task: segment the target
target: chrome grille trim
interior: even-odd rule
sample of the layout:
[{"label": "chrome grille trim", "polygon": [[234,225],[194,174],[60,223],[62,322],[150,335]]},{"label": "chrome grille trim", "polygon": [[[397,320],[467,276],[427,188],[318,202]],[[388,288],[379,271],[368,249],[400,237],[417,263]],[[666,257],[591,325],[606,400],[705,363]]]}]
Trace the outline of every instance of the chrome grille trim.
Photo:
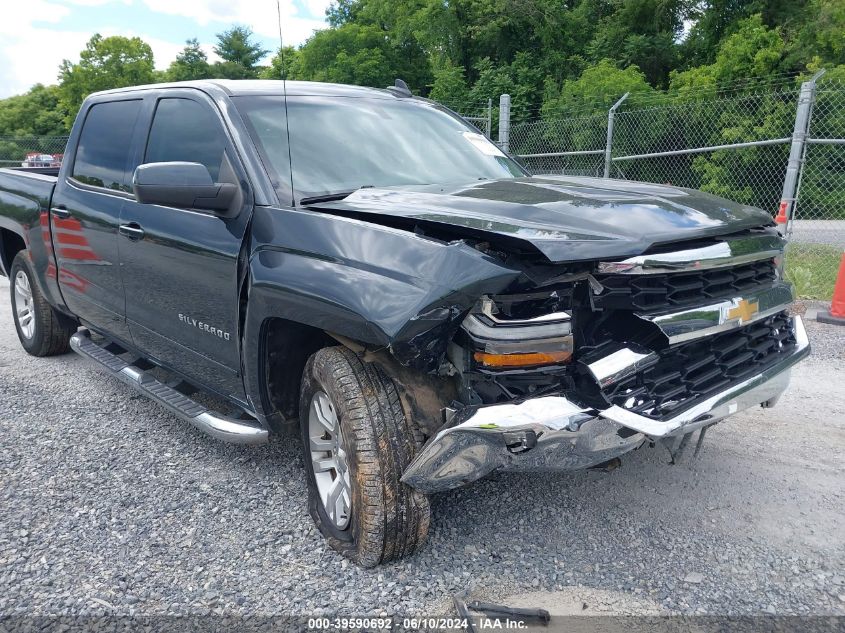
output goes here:
[{"label": "chrome grille trim", "polygon": [[779,235],[755,235],[723,240],[716,244],[698,248],[636,256],[617,262],[598,262],[598,272],[604,274],[642,275],[686,271],[696,271],[704,269],[731,266],[782,256],[785,242]]},{"label": "chrome grille trim", "polygon": [[661,330],[671,344],[688,341],[735,329],[773,315],[786,309],[794,301],[791,286],[785,282],[770,287],[747,293],[741,296],[698,307],[694,307],[681,311],[655,315],[638,313],[637,317],[654,324]]}]

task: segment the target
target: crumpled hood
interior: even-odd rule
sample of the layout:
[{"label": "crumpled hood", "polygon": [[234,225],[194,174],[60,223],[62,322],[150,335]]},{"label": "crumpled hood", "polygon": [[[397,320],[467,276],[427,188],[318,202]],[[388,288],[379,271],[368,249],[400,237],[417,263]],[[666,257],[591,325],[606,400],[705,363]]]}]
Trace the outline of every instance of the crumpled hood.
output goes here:
[{"label": "crumpled hood", "polygon": [[367,221],[379,222],[378,216],[407,219],[421,224],[453,229],[457,237],[474,236],[510,244],[524,250],[534,248],[553,262],[561,262],[636,255],[657,244],[730,234],[748,228],[772,225],[772,217],[764,211],[698,191],[646,183],[582,177],[541,176],[528,178],[485,181],[462,186],[431,185],[407,187],[360,189],[341,201],[321,203],[313,206],[329,213],[353,214]]}]

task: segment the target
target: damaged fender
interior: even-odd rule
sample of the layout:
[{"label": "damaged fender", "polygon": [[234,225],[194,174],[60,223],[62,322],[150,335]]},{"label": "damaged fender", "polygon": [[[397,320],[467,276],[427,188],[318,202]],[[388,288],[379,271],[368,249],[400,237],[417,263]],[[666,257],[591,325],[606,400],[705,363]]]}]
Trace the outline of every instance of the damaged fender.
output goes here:
[{"label": "damaged fender", "polygon": [[[465,314],[484,293],[497,293],[514,281],[521,273],[460,241],[447,243],[419,236],[409,232],[309,210],[295,210],[260,207],[254,213],[249,269],[251,280],[244,327],[243,358],[262,357],[262,326],[270,318],[281,318],[346,337],[373,349],[385,348],[405,367],[426,372],[435,371],[445,356],[446,345]],[[259,405],[264,376],[244,373],[248,396],[254,405]]]}]

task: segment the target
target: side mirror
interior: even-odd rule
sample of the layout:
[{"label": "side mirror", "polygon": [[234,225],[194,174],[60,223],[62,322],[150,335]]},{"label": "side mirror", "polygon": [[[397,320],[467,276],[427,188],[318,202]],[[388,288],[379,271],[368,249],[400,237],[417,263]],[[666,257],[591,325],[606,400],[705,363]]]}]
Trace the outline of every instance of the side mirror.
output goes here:
[{"label": "side mirror", "polygon": [[214,183],[206,166],[199,163],[185,162],[162,162],[138,165],[133,176],[133,190],[138,201],[145,204],[153,204],[181,208],[209,210],[224,213],[230,210],[238,195],[238,186],[230,183]]}]

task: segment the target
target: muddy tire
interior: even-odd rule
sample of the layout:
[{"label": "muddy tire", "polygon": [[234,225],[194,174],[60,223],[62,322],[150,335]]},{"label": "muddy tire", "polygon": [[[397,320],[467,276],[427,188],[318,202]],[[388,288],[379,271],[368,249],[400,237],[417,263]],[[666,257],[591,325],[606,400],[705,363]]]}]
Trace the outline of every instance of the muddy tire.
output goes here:
[{"label": "muddy tire", "polygon": [[400,477],[420,446],[423,439],[405,415],[394,383],[377,365],[365,362],[345,347],[323,348],[310,357],[304,370],[300,396],[300,419],[305,467],[308,479],[310,513],[317,526],[332,548],[363,567],[370,567],[412,554],[425,540],[430,522],[430,505],[426,496],[402,483]]},{"label": "muddy tire", "polygon": [[43,297],[35,280],[28,251],[24,250],[19,252],[14,259],[10,272],[10,286],[11,302],[16,330],[22,346],[31,355],[41,357],[62,354],[70,350],[69,339],[76,329],[69,318],[64,317],[55,311]]}]

